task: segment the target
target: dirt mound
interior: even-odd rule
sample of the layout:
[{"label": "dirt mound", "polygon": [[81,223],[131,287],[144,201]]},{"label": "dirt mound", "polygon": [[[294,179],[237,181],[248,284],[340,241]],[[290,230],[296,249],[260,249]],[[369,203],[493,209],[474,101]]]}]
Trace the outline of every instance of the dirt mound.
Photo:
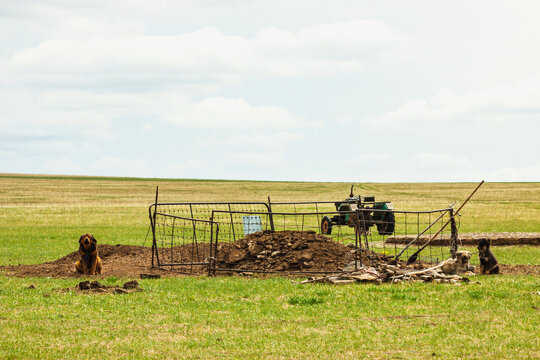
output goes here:
[{"label": "dirt mound", "polygon": [[[226,270],[250,272],[295,272],[299,271],[310,272],[335,272],[340,271],[355,260],[355,249],[337,242],[328,237],[311,232],[288,231],[282,232],[265,231],[252,234],[235,242],[219,244],[217,267]],[[178,276],[189,271],[194,275],[207,275],[207,266],[178,267],[163,269],[151,268],[151,247],[120,245],[103,245],[99,246],[98,250],[103,263],[103,275],[89,276],[76,273],[74,266],[80,255],[75,251],[57,260],[35,265],[0,266],[0,273],[13,276],[30,277],[83,278],[102,279],[112,276],[121,277],[162,277]],[[501,264],[501,270],[504,275],[540,275],[540,265],[507,265]],[[361,251],[362,265],[377,268],[378,265],[392,263],[392,257],[383,254]],[[192,253],[191,247],[187,246],[174,247],[174,253],[188,255]],[[401,267],[422,269],[426,264],[417,263],[407,266],[399,262]]]},{"label": "dirt mound", "polygon": [[[103,244],[98,247],[99,254],[103,263],[103,274],[100,276],[96,275],[91,277],[102,278],[111,276],[124,277],[130,277],[137,276],[141,273],[160,274],[160,269],[151,269],[151,248],[139,246],[121,245],[109,245]],[[81,258],[77,250],[57,260],[41,264],[31,265],[6,266],[0,267],[0,269],[11,275],[26,277],[57,277],[61,278],[70,277],[90,277],[75,272],[74,263]]]},{"label": "dirt mound", "polygon": [[[251,234],[235,242],[218,245],[218,252],[217,267],[221,269],[240,271],[275,272],[333,272],[340,271],[356,258],[354,249],[337,242],[330,238],[312,231],[290,231],[274,232],[267,230]],[[362,265],[367,266],[373,266],[382,262],[387,262],[391,260],[390,256],[366,251],[362,253]]]},{"label": "dirt mound", "polygon": [[[459,240],[462,245],[471,245],[476,246],[480,240],[484,239],[491,242],[492,246],[523,245],[540,245],[540,233],[506,232],[499,233],[459,233]],[[386,243],[406,244],[413,240],[416,236],[411,235],[407,236],[402,236],[388,237]],[[440,245],[445,246],[449,244],[450,238],[448,234],[446,234],[441,237],[434,239],[431,243],[431,245],[436,246]],[[418,241],[418,245],[422,245],[429,240],[429,236],[422,236]]]}]

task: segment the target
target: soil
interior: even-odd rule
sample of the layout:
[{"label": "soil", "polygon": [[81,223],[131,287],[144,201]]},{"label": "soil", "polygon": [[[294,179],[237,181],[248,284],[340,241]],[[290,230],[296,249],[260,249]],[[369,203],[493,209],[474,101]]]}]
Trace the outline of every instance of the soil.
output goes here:
[{"label": "soil", "polygon": [[540,276],[540,265],[511,265],[499,264],[500,268],[500,272],[504,275],[531,275]]},{"label": "soil", "polygon": [[141,246],[119,245],[110,245],[104,244],[98,246],[99,256],[101,257],[103,265],[102,275],[98,275],[90,276],[76,273],[74,263],[81,258],[77,250],[57,260],[40,264],[33,265],[3,266],[0,269],[10,275],[25,277],[86,278],[105,278],[110,276],[123,277],[131,277],[135,276],[139,277],[139,274],[153,274],[158,275],[171,273],[167,271],[151,268],[151,248]]},{"label": "soil", "polygon": [[[274,232],[267,230],[251,234],[235,242],[222,244],[218,248],[217,268],[221,269],[238,271],[279,272],[336,272],[341,270],[351,262],[355,260],[355,253],[354,249],[337,242],[330,238],[312,231],[290,231]],[[374,266],[382,262],[388,262],[392,258],[382,254],[370,252],[362,252],[362,265],[367,266]]]},{"label": "soil", "polygon": [[[247,236],[235,242],[219,244],[217,268],[222,269],[218,274],[233,272],[271,272],[292,273],[300,271],[316,273],[321,272],[338,272],[355,260],[355,250],[329,238],[311,231],[304,232],[294,231],[277,232],[261,231]],[[99,246],[98,251],[103,263],[103,274],[91,276],[75,273],[74,264],[81,256],[75,251],[57,260],[35,265],[0,266],[0,272],[10,276],[31,277],[81,278],[102,279],[112,276],[121,278],[164,277],[179,276],[186,273],[193,275],[206,275],[207,266],[179,267],[172,269],[151,268],[151,247],[120,245],[104,245]],[[506,274],[523,274],[540,276],[540,265],[507,265],[501,264],[501,273]],[[392,257],[382,254],[362,251],[362,265],[371,267],[392,262]],[[182,254],[186,256],[192,253],[191,247],[187,246],[174,247],[175,254]],[[407,267],[424,268],[428,264],[416,263]],[[406,266],[400,262],[401,267]]]},{"label": "soil", "polygon": [[[471,245],[476,246],[480,240],[485,239],[491,242],[491,246],[522,245],[540,245],[540,233],[506,232],[502,232],[498,233],[459,233],[459,240],[462,245]],[[408,235],[410,236],[404,236],[388,237],[386,243],[406,244],[413,240],[416,236]],[[440,245],[447,245],[449,241],[449,235],[445,234],[440,238],[436,238],[430,243],[435,246]],[[429,236],[421,236],[417,244],[421,245],[429,240]]]}]

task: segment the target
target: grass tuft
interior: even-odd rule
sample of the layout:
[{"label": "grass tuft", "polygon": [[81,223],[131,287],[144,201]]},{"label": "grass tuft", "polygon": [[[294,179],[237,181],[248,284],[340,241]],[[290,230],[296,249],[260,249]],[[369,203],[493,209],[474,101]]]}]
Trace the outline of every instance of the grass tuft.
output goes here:
[{"label": "grass tuft", "polygon": [[319,297],[306,297],[295,295],[291,297],[286,301],[291,305],[295,305],[308,306],[313,305],[322,304],[325,302],[323,298]]}]

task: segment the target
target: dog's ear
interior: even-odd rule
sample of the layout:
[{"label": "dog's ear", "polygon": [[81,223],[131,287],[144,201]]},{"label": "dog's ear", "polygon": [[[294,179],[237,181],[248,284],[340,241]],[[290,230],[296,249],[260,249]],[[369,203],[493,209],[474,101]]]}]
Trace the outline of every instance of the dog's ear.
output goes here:
[{"label": "dog's ear", "polygon": [[79,239],[79,243],[81,243],[84,237],[84,233],[83,235],[81,235]]},{"label": "dog's ear", "polygon": [[97,244],[97,241],[94,236],[95,235],[91,235],[91,237],[92,243]]}]

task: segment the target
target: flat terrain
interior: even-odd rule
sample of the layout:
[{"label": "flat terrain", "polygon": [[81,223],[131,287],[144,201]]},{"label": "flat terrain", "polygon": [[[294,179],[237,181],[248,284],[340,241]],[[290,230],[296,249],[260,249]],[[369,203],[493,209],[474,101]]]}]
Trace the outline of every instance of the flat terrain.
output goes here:
[{"label": "flat terrain", "polygon": [[[324,284],[297,285],[287,278],[185,277],[139,280],[143,291],[126,294],[88,294],[71,290],[81,279],[63,279],[40,277],[0,276],[0,358],[190,358],[393,358],[397,359],[468,358],[540,358],[540,276],[534,275],[475,276],[474,283],[459,286],[435,284],[359,285],[338,287]],[[0,175],[0,265],[37,264],[62,258],[76,250],[78,237],[84,232],[93,232],[100,244],[150,246],[150,238],[146,239],[148,227],[148,207],[154,200],[156,184],[160,189],[160,201],[265,201],[269,195],[273,201],[336,200],[348,196],[350,183],[312,183],[133,179]],[[460,232],[540,232],[540,183],[486,183],[463,210]],[[411,210],[442,208],[465,199],[477,184],[357,184],[356,192],[392,202],[397,209]],[[494,249],[499,261],[507,266],[540,265],[539,246],[505,246]],[[129,278],[104,275],[100,281],[110,285],[120,285]]]}]

